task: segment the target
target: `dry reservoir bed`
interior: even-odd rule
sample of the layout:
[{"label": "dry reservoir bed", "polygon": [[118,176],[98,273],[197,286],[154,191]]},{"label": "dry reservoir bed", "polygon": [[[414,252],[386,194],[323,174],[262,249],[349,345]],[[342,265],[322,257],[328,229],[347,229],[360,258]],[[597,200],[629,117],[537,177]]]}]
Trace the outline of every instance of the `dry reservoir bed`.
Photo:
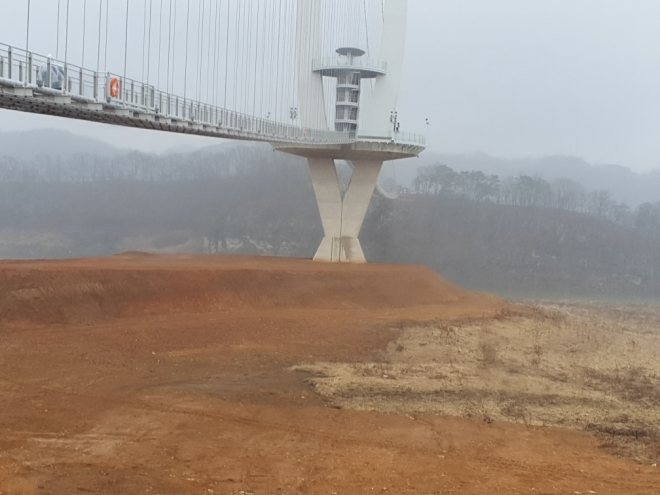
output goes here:
[{"label": "dry reservoir bed", "polygon": [[192,494],[476,494],[493,493],[657,495],[660,478],[656,437],[658,422],[658,309],[653,307],[543,304],[532,307],[508,304],[496,297],[462,291],[424,267],[388,265],[344,266],[300,260],[211,256],[154,256],[136,253],[102,259],[0,263],[0,495],[70,494],[74,493],[187,495]]},{"label": "dry reservoir bed", "polygon": [[589,430],[597,433],[603,447],[616,455],[628,456],[642,462],[659,463],[660,456],[660,306],[544,302],[513,305],[494,318],[466,318],[420,325],[400,325],[401,335],[372,363],[319,363],[300,365],[293,369],[309,372],[316,391],[338,407],[405,414],[436,414],[479,419],[488,422],[501,421]]}]

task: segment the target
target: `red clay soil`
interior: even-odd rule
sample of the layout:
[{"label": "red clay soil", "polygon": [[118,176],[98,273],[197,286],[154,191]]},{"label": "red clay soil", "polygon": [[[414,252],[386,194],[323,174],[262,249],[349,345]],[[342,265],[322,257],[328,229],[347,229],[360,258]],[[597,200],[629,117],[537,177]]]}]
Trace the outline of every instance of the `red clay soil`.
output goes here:
[{"label": "red clay soil", "polygon": [[455,493],[575,493],[658,494],[659,471],[603,454],[590,434],[438,417],[413,417],[333,409],[310,389],[303,375],[288,370],[300,362],[379,360],[379,352],[398,335],[400,322],[495,315],[506,305],[495,297],[462,291],[423,267],[388,265],[329,265],[297,260],[242,257],[154,256],[133,253],[104,259],[0,263],[0,495],[96,493],[116,494]]}]

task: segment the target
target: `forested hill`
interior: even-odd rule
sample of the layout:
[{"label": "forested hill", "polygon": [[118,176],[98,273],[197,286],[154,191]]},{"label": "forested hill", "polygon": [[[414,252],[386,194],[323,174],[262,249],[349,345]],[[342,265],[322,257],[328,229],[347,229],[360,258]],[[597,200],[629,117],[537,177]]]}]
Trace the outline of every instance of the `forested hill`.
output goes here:
[{"label": "forested hill", "polygon": [[0,159],[6,159],[11,158],[21,160],[32,160],[38,157],[61,158],[68,158],[81,154],[107,157],[125,153],[126,151],[112,146],[100,140],[76,135],[65,131],[48,128],[29,131],[0,132]]},{"label": "forested hill", "polygon": [[[305,161],[257,145],[232,147],[217,153],[201,152],[160,157],[138,153],[123,154],[110,158],[83,154],[70,159],[0,160],[0,257],[17,258],[97,256],[132,250],[172,252],[243,253],[285,256],[312,257],[323,235]],[[500,201],[494,194],[480,195],[456,170],[452,187],[427,188],[392,201],[374,198],[361,236],[369,260],[426,264],[464,287],[501,293],[543,297],[549,295],[634,298],[660,298],[660,206],[648,203],[646,210],[630,207],[625,222],[587,210],[588,201],[575,208],[553,204],[553,183],[542,185],[547,202]]]},{"label": "forested hill", "polygon": [[400,199],[390,203],[379,201],[365,227],[365,251],[375,260],[425,264],[464,287],[520,297],[585,297],[660,298],[660,237],[639,229],[624,226],[586,214],[544,207],[527,207],[479,202],[455,195],[419,196]]},{"label": "forested hill", "polygon": [[550,182],[559,178],[568,179],[579,183],[590,190],[604,190],[609,192],[616,201],[626,203],[633,208],[645,202],[660,202],[660,163],[650,164],[655,170],[639,173],[623,166],[612,164],[593,165],[578,157],[558,155],[534,158],[504,159],[490,156],[484,153],[464,154],[443,154],[428,152],[423,154],[417,159],[408,160],[408,167],[400,166],[402,182],[410,184],[415,177],[417,168],[441,163],[458,172],[473,171],[480,171],[488,175],[496,175],[503,179],[522,175],[541,178]]}]

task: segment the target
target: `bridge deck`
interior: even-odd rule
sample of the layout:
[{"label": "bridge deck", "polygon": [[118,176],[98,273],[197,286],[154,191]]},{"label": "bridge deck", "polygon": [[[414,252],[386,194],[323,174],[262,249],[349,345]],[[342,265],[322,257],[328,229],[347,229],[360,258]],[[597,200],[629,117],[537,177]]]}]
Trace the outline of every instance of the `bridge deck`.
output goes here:
[{"label": "bridge deck", "polygon": [[0,43],[0,108],[124,126],[230,139],[268,142],[284,151],[320,149],[323,154],[340,148],[346,152],[364,141],[360,149],[374,146],[386,151],[390,159],[419,154],[425,147],[425,139],[421,136],[398,133],[376,139],[363,139],[353,133],[332,131],[325,129],[309,129],[252,116],[157,90],[153,86],[107,73],[99,73],[6,45]]}]

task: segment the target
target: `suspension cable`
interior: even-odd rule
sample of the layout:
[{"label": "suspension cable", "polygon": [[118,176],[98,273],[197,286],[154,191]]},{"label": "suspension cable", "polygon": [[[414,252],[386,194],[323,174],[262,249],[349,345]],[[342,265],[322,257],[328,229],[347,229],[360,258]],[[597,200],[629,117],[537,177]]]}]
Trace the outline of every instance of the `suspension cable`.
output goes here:
[{"label": "suspension cable", "polygon": [[197,10],[199,14],[198,19],[199,19],[198,26],[198,43],[197,52],[196,89],[196,94],[195,98],[198,102],[200,100],[201,86],[201,68],[202,64],[203,44],[203,37],[204,33],[203,26],[203,18],[204,12],[205,2],[206,1],[202,0],[202,8]]},{"label": "suspension cable", "polygon": [[253,1],[251,0],[248,2],[246,22],[247,26],[247,36],[245,50],[245,57],[244,69],[242,85],[243,91],[241,101],[242,113],[249,114],[249,95],[250,73],[250,68],[251,66],[249,57],[251,53],[252,39],[251,21],[252,17],[252,9]]},{"label": "suspension cable", "polygon": [[250,75],[250,69],[251,65],[250,60],[252,36],[252,26],[251,22],[252,16],[252,0],[248,0],[246,8],[245,27],[246,36],[242,55],[244,59],[243,69],[241,75],[241,86],[242,90],[241,99],[241,112],[245,114],[249,113],[248,108]]},{"label": "suspension cable", "polygon": [[[274,57],[274,52],[275,42],[274,38],[275,34],[275,17],[274,13],[275,9],[271,3],[272,12],[267,13],[265,18],[270,19],[269,34],[269,38],[270,44],[264,37],[264,46],[268,45],[269,51],[266,73],[265,84],[261,84],[265,91],[265,103],[266,109],[265,111],[268,118],[270,116],[272,103],[272,76]],[[264,97],[264,93],[262,93],[262,100]]]},{"label": "suspension cable", "polygon": [[241,2],[239,1],[236,6],[236,18],[234,44],[234,83],[232,87],[233,105],[233,109],[235,112],[238,111],[237,102],[238,85],[237,80],[238,69],[239,51],[239,30],[241,15]]},{"label": "suspension cable", "polygon": [[241,106],[243,109],[243,113],[248,114],[250,113],[250,82],[251,84],[250,72],[252,65],[252,61],[250,57],[252,54],[252,0],[249,0],[247,8],[247,29],[244,54],[245,62],[243,66],[242,84],[243,92],[241,99]]},{"label": "suspension cable", "polygon": [[366,43],[367,53],[370,54],[369,39],[369,29],[368,25],[367,8],[366,0],[364,0],[364,13],[365,29],[365,33]]},{"label": "suspension cable", "polygon": [[170,63],[172,47],[171,45],[172,17],[172,0],[169,0],[169,8],[168,31],[168,51],[167,74],[167,92],[169,95],[170,89]]},{"label": "suspension cable", "polygon": [[311,14],[309,20],[309,25],[307,31],[309,38],[307,45],[308,45],[308,56],[307,58],[309,65],[305,68],[308,90],[307,100],[310,107],[308,110],[309,116],[311,114],[313,126],[316,127],[316,121],[318,118],[318,112],[314,79],[315,74],[311,71],[314,54],[314,50],[316,47],[317,36],[316,31],[321,27],[314,25],[317,18],[318,13],[318,4],[315,4],[311,9]]},{"label": "suspension cable", "polygon": [[[177,17],[177,0],[174,0],[173,34],[172,47],[172,65],[171,80],[171,84],[172,92],[174,92],[174,77],[175,71],[176,49],[176,29],[177,25],[176,21]],[[169,80],[168,82],[168,93],[169,91]]]},{"label": "suspension cable", "polygon": [[218,39],[220,19],[219,14],[222,4],[221,0],[216,3],[215,23],[214,46],[214,53],[213,76],[213,95],[212,102],[213,106],[217,106],[217,98],[218,90],[217,86],[218,66],[218,60],[219,52]]},{"label": "suspension cable", "polygon": [[106,19],[105,34],[104,65],[105,72],[107,72],[107,53],[108,43],[109,21],[109,0],[106,0]]},{"label": "suspension cable", "polygon": [[60,58],[59,57],[59,49],[60,29],[60,18],[61,4],[61,0],[58,0],[58,4],[57,23],[57,30],[56,51],[56,59]]},{"label": "suspension cable", "polygon": [[[203,101],[208,104],[209,85],[210,87],[209,80],[210,58],[211,44],[211,28],[212,30],[211,22],[212,4],[213,3],[209,2],[208,23],[207,48],[206,79],[202,78],[201,81],[206,83],[206,97]],[[202,93],[200,88],[200,100],[202,100]],[[203,75],[203,69],[200,74],[201,78]],[[203,58],[202,63],[203,65]]]},{"label": "suspension cable", "polygon": [[[86,6],[87,2],[83,2],[83,24],[82,45],[81,67],[84,67],[85,44],[86,30]],[[82,80],[81,83],[82,85]]]},{"label": "suspension cable", "polygon": [[[187,97],[187,78],[188,70],[187,72],[188,64],[188,51],[189,31],[189,27],[190,5],[190,0],[188,0],[187,5],[186,33],[186,54],[185,59],[184,82],[184,99],[188,98]],[[185,108],[184,110],[184,118],[185,116]]]},{"label": "suspension cable", "polygon": [[145,81],[145,67],[146,69],[145,60],[146,44],[147,22],[147,0],[144,0],[143,17],[143,34],[142,57],[142,65],[141,63],[142,71],[142,78],[141,76],[142,81]]},{"label": "suspension cable", "polygon": [[229,61],[229,38],[230,16],[230,6],[231,0],[227,0],[227,14],[226,37],[225,64],[225,71],[224,94],[224,103],[223,108],[227,109],[228,69]]},{"label": "suspension cable", "polygon": [[[68,42],[69,20],[69,8],[70,0],[67,0],[66,19],[65,45],[65,66],[68,60]],[[65,84],[68,91],[68,83],[69,82],[65,81]]]},{"label": "suspension cable", "polygon": [[[210,65],[211,43],[211,38],[212,26],[211,22],[212,18],[212,6],[210,3],[209,8],[209,16],[208,14],[209,21],[208,39],[207,58],[207,62],[206,85],[206,98],[205,102],[209,104],[209,93],[210,87],[209,80],[211,64]],[[216,7],[217,9],[217,2]]]},{"label": "suspension cable", "polygon": [[[28,0],[27,9],[27,14],[26,45],[26,52],[29,52],[29,47],[30,27],[30,12],[31,2],[32,1]],[[28,72],[29,71],[33,70],[30,68],[28,68]]]},{"label": "suspension cable", "polygon": [[126,0],[126,11],[125,34],[125,46],[124,67],[124,71],[123,82],[122,86],[123,98],[121,99],[125,100],[125,87],[123,87],[126,83],[127,69],[128,36],[129,14],[129,0]]},{"label": "suspension cable", "polygon": [[161,64],[162,42],[162,22],[163,4],[163,0],[160,0],[159,28],[158,56],[158,62],[157,83],[156,88],[161,91],[160,83],[161,71]]},{"label": "suspension cable", "polygon": [[288,123],[293,123],[292,115],[294,103],[292,99],[295,84],[297,83],[296,74],[296,67],[294,63],[290,67],[292,47],[292,39],[295,39],[296,27],[296,23],[290,8],[291,0],[286,0],[285,6],[286,12],[285,18],[287,27],[284,31],[285,35],[284,52],[283,64],[285,69],[290,69],[284,78],[288,83],[282,87],[282,92],[283,98],[282,103],[284,106],[284,120]]},{"label": "suspension cable", "polygon": [[278,1],[278,23],[277,46],[276,76],[275,79],[275,105],[274,103],[275,118],[276,122],[280,113],[279,103],[279,73],[280,67],[281,43],[281,39],[282,17],[281,13],[282,7],[282,3]]},{"label": "suspension cable", "polygon": [[270,91],[271,73],[273,56],[273,35],[274,17],[270,11],[268,2],[266,2],[265,11],[265,20],[267,24],[265,29],[262,46],[263,57],[262,72],[262,79],[260,99],[261,97],[260,112],[263,118],[268,119],[270,106]]},{"label": "suspension cable", "polygon": [[153,4],[153,0],[149,0],[149,22],[148,37],[147,60],[147,76],[146,83],[149,87],[150,79],[150,70],[151,48],[151,40],[152,22],[153,14],[152,16]]},{"label": "suspension cable", "polygon": [[259,27],[259,21],[261,4],[261,0],[257,0],[257,10],[256,29],[255,52],[254,77],[254,87],[253,104],[252,115],[255,115],[256,109],[256,100],[257,92],[256,88],[258,83],[257,82],[257,71],[259,56],[259,36],[260,32]]},{"label": "suspension cable", "polygon": [[[291,40],[291,60],[295,69],[294,82],[291,86],[292,94],[292,103],[296,110],[295,120],[297,123],[297,119],[300,115],[300,106],[301,102],[300,99],[302,96],[299,91],[299,87],[297,83],[300,77],[300,67],[297,66],[297,48],[296,41],[298,34],[298,27],[297,22],[294,16],[292,16],[292,23],[294,27],[294,32],[296,33]],[[292,10],[297,17],[297,5],[294,0],[292,0]]]},{"label": "suspension cable", "polygon": [[98,38],[97,61],[97,67],[96,72],[98,75],[100,68],[100,60],[101,40],[102,18],[102,8],[103,0],[99,0],[99,17],[98,34]]}]

